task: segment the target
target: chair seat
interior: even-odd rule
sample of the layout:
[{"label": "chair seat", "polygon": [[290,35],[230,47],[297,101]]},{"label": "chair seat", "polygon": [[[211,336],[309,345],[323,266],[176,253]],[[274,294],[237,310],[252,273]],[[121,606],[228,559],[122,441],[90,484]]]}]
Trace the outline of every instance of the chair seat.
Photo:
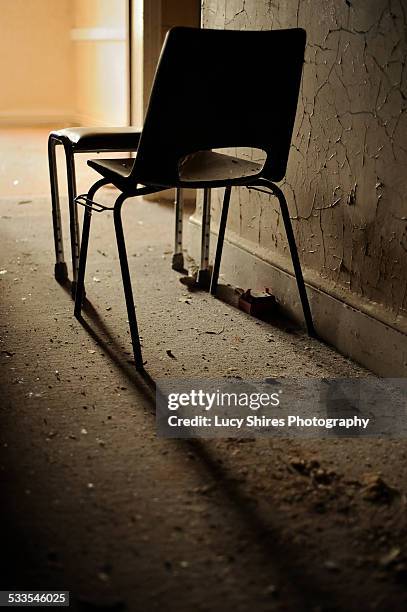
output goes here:
[{"label": "chair seat", "polygon": [[210,151],[200,151],[186,157],[180,165],[179,174],[180,182],[195,185],[201,183],[224,183],[237,181],[248,178],[252,179],[255,176],[260,175],[264,164],[260,164],[247,160],[223,154]]},{"label": "chair seat", "polygon": [[[215,186],[221,186],[227,184],[244,184],[261,175],[263,165],[227,155],[208,151],[201,151],[186,157],[180,166],[178,186],[192,187]],[[88,161],[88,165],[115,184],[129,178],[135,159],[100,159]]]},{"label": "chair seat", "polygon": [[126,158],[120,159],[106,159],[88,160],[87,164],[104,177],[111,180],[115,184],[119,180],[126,179],[130,174],[135,160],[132,158]]},{"label": "chair seat", "polygon": [[92,127],[72,127],[51,132],[51,135],[59,139],[67,139],[73,147],[75,152],[124,151],[135,151],[138,146],[141,130],[135,127],[108,127],[104,128]]}]

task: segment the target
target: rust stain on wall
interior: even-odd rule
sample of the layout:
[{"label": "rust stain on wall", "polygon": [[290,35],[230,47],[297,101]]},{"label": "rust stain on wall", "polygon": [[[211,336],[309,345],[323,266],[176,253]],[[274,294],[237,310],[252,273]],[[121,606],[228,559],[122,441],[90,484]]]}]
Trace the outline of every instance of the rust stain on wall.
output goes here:
[{"label": "rust stain on wall", "polygon": [[[336,283],[361,297],[381,303],[396,316],[407,316],[407,117],[406,108],[407,86],[407,2],[403,0],[269,0],[204,0],[203,5],[203,27],[235,29],[268,29],[300,26],[306,30],[308,40],[300,98],[287,176],[282,186],[288,199],[302,261],[306,267],[316,270],[328,281]],[[288,255],[288,248],[276,201],[258,193],[235,189],[229,227],[239,236],[272,251]],[[220,203],[215,199],[215,212],[219,212]],[[264,95],[271,95],[265,85]]]}]

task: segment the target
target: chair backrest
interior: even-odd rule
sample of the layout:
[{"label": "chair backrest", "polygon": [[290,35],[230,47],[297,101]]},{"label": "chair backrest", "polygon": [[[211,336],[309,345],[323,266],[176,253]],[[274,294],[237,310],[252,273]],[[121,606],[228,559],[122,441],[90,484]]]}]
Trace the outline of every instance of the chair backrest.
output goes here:
[{"label": "chair backrest", "polygon": [[305,31],[301,29],[262,31],[245,31],[217,30],[176,27],[168,32],[163,46],[152,89],[144,126],[132,174],[137,181],[161,185],[176,185],[178,180],[178,165],[184,156],[198,151],[230,147],[252,147],[264,150],[267,154],[263,175],[275,181],[281,180],[285,174],[300,85],[306,37]]}]

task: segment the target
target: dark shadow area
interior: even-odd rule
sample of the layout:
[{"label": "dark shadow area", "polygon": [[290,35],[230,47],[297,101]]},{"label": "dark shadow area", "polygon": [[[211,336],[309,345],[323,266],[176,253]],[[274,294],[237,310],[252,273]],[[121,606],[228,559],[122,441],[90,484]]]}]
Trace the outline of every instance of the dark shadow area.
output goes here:
[{"label": "dark shadow area", "polygon": [[[301,566],[301,549],[281,540],[279,524],[283,523],[284,517],[280,516],[271,518],[270,524],[266,524],[258,512],[256,499],[248,497],[234,480],[233,474],[227,474],[213,455],[205,442],[197,440],[173,440],[178,450],[185,454],[192,452],[202,465],[212,481],[219,487],[228,504],[238,515],[245,528],[251,535],[252,541],[261,547],[264,555],[278,575],[287,577],[301,604],[301,611],[315,611],[316,602],[323,606],[323,610],[347,610],[337,605],[338,597],[337,593],[330,592],[322,586],[317,577],[313,578],[312,571],[304,571],[304,566]],[[156,383],[147,371],[137,373],[133,361],[125,360],[120,347],[107,326],[91,303],[86,298],[83,310],[93,325],[81,317],[78,321],[108,356],[114,364],[126,377],[135,390],[143,395],[150,407],[152,418],[155,414],[155,399]]]}]

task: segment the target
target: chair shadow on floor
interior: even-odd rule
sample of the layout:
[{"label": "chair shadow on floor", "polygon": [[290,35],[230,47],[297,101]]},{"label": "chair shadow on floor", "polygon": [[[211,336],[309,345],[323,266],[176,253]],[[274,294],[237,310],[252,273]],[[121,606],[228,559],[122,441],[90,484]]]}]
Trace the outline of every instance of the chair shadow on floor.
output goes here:
[{"label": "chair shadow on floor", "polygon": [[[207,473],[208,479],[216,483],[227,504],[237,515],[239,520],[251,535],[251,541],[262,550],[274,577],[284,576],[284,582],[289,581],[297,599],[301,604],[297,611],[314,610],[316,605],[326,606],[331,610],[341,610],[337,603],[337,594],[323,587],[317,570],[313,573],[304,570],[297,561],[302,559],[301,546],[283,541],[278,525],[287,520],[276,510],[266,523],[257,508],[257,501],[245,493],[237,481],[219,464],[205,440],[192,439],[174,439],[173,442],[182,453],[187,454],[193,453]],[[151,409],[151,417],[155,418],[155,401],[156,383],[147,371],[136,371],[133,359],[128,358],[107,326],[89,300],[85,298],[82,310],[86,318],[82,316],[78,319],[85,330],[126,378],[135,391],[142,395]],[[70,294],[71,288],[70,280],[60,285]]]}]

